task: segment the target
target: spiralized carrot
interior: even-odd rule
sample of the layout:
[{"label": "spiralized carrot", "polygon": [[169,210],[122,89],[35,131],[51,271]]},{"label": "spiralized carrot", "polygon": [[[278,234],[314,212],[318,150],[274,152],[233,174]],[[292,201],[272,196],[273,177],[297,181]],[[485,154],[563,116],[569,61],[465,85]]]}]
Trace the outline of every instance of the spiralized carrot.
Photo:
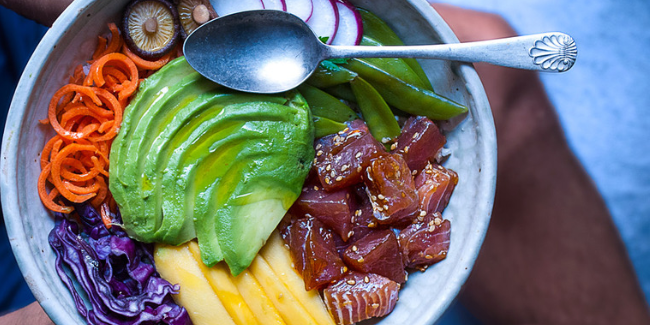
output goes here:
[{"label": "spiralized carrot", "polygon": [[109,229],[117,207],[108,188],[110,147],[121,126],[124,110],[137,90],[141,81],[166,64],[177,55],[176,50],[156,61],[146,61],[128,50],[116,25],[111,23],[108,27],[111,34],[109,39],[99,36],[97,46],[90,61],[76,66],[67,84],[55,92],[48,107],[48,119],[38,120],[42,125],[50,125],[57,134],[46,142],[41,153],[40,165],[42,170],[38,180],[38,193],[45,207],[55,212],[70,213],[74,210],[71,203],[88,202],[100,210],[105,225]]}]

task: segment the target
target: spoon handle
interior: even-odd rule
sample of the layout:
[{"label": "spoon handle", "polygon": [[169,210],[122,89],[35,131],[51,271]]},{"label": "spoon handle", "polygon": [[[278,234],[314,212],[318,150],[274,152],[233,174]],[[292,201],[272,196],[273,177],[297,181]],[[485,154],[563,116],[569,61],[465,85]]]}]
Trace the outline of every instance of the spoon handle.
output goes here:
[{"label": "spoon handle", "polygon": [[328,58],[368,58],[373,57],[377,58],[398,57],[449,60],[467,62],[486,62],[496,65],[521,69],[555,72],[563,72],[569,70],[573,65],[577,56],[577,48],[575,42],[571,36],[558,32],[546,33],[476,42],[430,45],[404,46],[328,46]]}]

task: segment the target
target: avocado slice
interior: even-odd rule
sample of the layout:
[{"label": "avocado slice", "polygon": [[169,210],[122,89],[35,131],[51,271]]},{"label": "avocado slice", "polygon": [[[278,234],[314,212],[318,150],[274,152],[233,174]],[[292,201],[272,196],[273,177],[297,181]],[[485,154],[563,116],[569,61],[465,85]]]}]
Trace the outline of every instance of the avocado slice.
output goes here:
[{"label": "avocado slice", "polygon": [[233,274],[238,274],[250,264],[258,251],[299,194],[314,155],[313,145],[314,129],[310,111],[304,99],[296,92],[272,95],[245,94],[220,87],[197,74],[182,57],[173,61],[142,83],[139,93],[126,109],[121,131],[112,144],[109,186],[121,211],[125,229],[130,236],[144,242],[156,242],[178,245],[197,237],[204,264],[211,266],[225,258]]},{"label": "avocado slice", "polygon": [[146,242],[152,242],[146,238],[149,233],[158,227],[157,220],[150,219],[132,218],[138,215],[138,201],[129,200],[135,193],[132,187],[128,185],[130,181],[124,173],[133,163],[125,153],[135,127],[146,110],[156,101],[164,96],[168,87],[172,86],[194,71],[184,58],[178,58],[167,64],[155,74],[143,81],[136,96],[125,110],[120,130],[111,147],[110,155],[111,163],[109,167],[109,188],[114,198],[119,204],[121,213],[123,218],[124,228],[131,237]]}]

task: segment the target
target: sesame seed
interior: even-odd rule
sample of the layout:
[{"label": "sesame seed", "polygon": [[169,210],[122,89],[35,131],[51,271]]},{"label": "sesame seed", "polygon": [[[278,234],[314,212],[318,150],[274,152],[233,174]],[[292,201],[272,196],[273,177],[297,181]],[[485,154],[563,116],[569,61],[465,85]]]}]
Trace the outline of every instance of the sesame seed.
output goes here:
[{"label": "sesame seed", "polygon": [[430,225],[427,231],[429,232],[433,232],[435,230],[435,226],[434,225]]},{"label": "sesame seed", "polygon": [[434,221],[432,220],[430,221],[429,221],[428,225],[429,227],[434,226]]},{"label": "sesame seed", "polygon": [[359,209],[355,211],[355,216],[360,216],[362,215],[362,211],[363,210]]},{"label": "sesame seed", "polygon": [[333,170],[332,170],[330,175],[332,175],[330,176],[334,178],[336,175],[335,171]]},{"label": "sesame seed", "polygon": [[373,303],[371,306],[376,309],[377,308],[379,307],[379,304],[377,303]]},{"label": "sesame seed", "polygon": [[355,223],[355,216],[352,216],[351,219],[351,223]]},{"label": "sesame seed", "polygon": [[378,200],[377,199],[377,196],[373,195],[371,195],[371,199],[374,201]]},{"label": "sesame seed", "polygon": [[417,138],[419,136],[419,132],[417,132],[413,135],[413,139]]},{"label": "sesame seed", "polygon": [[424,217],[426,215],[426,211],[422,210],[419,215],[422,217]]},{"label": "sesame seed", "polygon": [[439,226],[441,223],[442,222],[440,218],[435,218],[434,220],[434,224],[437,226]]},{"label": "sesame seed", "polygon": [[317,156],[321,156],[324,152],[321,150],[320,149],[317,153]]},{"label": "sesame seed", "polygon": [[359,263],[363,263],[364,262],[364,258],[362,257],[361,257],[356,261]]},{"label": "sesame seed", "polygon": [[409,149],[409,146],[407,146],[404,148],[404,152],[407,153],[408,153]]},{"label": "sesame seed", "polygon": [[378,193],[377,198],[381,200],[385,200],[385,196],[381,194],[379,194]]},{"label": "sesame seed", "polygon": [[318,143],[320,144],[317,144],[316,149],[317,150],[321,149],[322,148],[322,144]]},{"label": "sesame seed", "polygon": [[354,231],[350,231],[348,234],[348,237],[352,237],[354,235]]},{"label": "sesame seed", "polygon": [[316,164],[317,164],[318,160],[317,162],[317,158],[314,158],[314,159],[313,163]]},{"label": "sesame seed", "polygon": [[350,285],[354,285],[356,282],[355,280],[351,279],[346,282]]},{"label": "sesame seed", "polygon": [[401,195],[403,197],[405,197],[405,193],[402,192]]},{"label": "sesame seed", "polygon": [[327,184],[331,184],[331,181],[329,177],[325,177],[325,183]]},{"label": "sesame seed", "polygon": [[342,270],[343,270],[344,273],[348,271],[348,267],[347,266],[343,266]]},{"label": "sesame seed", "polygon": [[352,249],[353,252],[356,252],[358,250],[357,246],[353,245],[351,249]]},{"label": "sesame seed", "polygon": [[383,137],[385,138],[382,138],[381,142],[385,144],[391,141],[392,140],[388,137]]},{"label": "sesame seed", "polygon": [[426,254],[425,259],[433,259],[433,256],[429,255],[427,255]]},{"label": "sesame seed", "polygon": [[417,170],[413,170],[412,173],[413,176],[417,175],[418,171]]},{"label": "sesame seed", "polygon": [[383,206],[384,210],[388,211],[388,207],[389,206],[385,205]]},{"label": "sesame seed", "polygon": [[392,149],[390,150],[395,150],[397,147],[397,143],[393,143],[390,148]]},{"label": "sesame seed", "polygon": [[346,171],[350,166],[351,165],[345,164],[341,167],[341,171]]},{"label": "sesame seed", "polygon": [[338,182],[339,182],[344,179],[343,178],[342,176],[339,176],[334,179]]},{"label": "sesame seed", "polygon": [[362,153],[361,152],[357,152],[355,156],[356,158],[360,158],[362,155]]},{"label": "sesame seed", "polygon": [[432,170],[428,169],[426,169],[425,172],[427,174],[432,174],[433,173]]},{"label": "sesame seed", "polygon": [[384,209],[380,206],[378,206],[377,209],[377,211],[382,212],[383,212]]},{"label": "sesame seed", "polygon": [[362,171],[362,167],[360,166],[357,167],[357,172],[361,172]]},{"label": "sesame seed", "polygon": [[328,164],[326,167],[326,171],[330,171],[331,169],[331,164]]},{"label": "sesame seed", "polygon": [[367,283],[369,283],[369,277],[367,276],[364,277],[364,282]]},{"label": "sesame seed", "polygon": [[319,189],[319,187],[318,186],[314,186],[314,190],[318,191]]},{"label": "sesame seed", "polygon": [[373,228],[377,226],[376,225],[374,222],[370,222],[368,225],[369,228]]}]

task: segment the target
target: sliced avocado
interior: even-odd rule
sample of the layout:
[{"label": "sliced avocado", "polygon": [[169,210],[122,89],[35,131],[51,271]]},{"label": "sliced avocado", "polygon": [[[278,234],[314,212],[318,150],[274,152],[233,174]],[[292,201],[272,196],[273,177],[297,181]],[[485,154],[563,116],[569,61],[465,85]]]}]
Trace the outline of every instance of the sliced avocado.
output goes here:
[{"label": "sliced avocado", "polygon": [[130,142],[135,127],[146,110],[156,101],[164,97],[169,87],[175,84],[194,71],[184,58],[177,58],[141,83],[138,93],[125,110],[120,130],[112,145],[110,154],[111,162],[109,169],[110,178],[109,187],[112,194],[116,201],[120,203],[120,208],[123,218],[124,227],[129,235],[142,241],[146,241],[144,237],[156,228],[158,220],[137,218],[138,214],[134,212],[128,199],[134,195],[134,189],[126,185],[131,181],[123,171],[131,166],[131,161],[128,156],[123,154]]},{"label": "sliced avocado", "polygon": [[310,111],[304,99],[297,93],[270,95],[245,94],[219,87],[196,74],[180,57],[145,81],[138,94],[127,109],[122,129],[113,144],[109,185],[120,208],[127,233],[138,240],[178,245],[193,238],[198,238],[202,259],[206,265],[212,265],[225,258],[233,274],[237,274],[247,267],[290,206],[298,196],[314,155],[313,148],[314,129]]}]

